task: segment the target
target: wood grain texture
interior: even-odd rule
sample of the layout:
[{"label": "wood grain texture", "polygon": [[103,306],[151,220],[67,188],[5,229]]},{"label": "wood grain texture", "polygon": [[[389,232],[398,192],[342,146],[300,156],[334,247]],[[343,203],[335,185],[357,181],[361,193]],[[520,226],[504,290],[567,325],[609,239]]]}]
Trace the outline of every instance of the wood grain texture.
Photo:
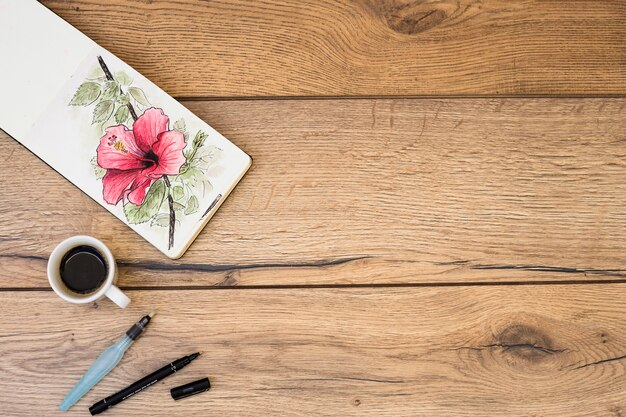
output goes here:
[{"label": "wood grain texture", "polygon": [[44,0],[44,4],[172,94],[181,97],[416,95],[626,94],[626,3],[619,0],[603,1],[589,0],[567,1],[444,0],[438,1],[406,0],[279,0],[252,2],[246,0],[210,1]]},{"label": "wood grain texture", "polygon": [[[622,1],[386,0],[274,0],[261,2],[188,0],[45,0],[41,2],[147,76],[254,157],[254,167],[182,259],[172,262],[1,131],[0,140],[0,416],[59,416],[58,403],[99,353],[153,306],[160,312],[120,365],[66,415],[86,415],[88,406],[181,355],[201,350],[205,355],[181,372],[108,411],[106,416],[272,416],[613,416],[626,415],[626,310],[623,301],[626,296],[626,117],[626,3]],[[62,302],[47,286],[45,267],[48,254],[61,239],[82,232],[105,240],[120,262],[120,283],[133,301],[124,311],[105,300],[83,307]],[[206,376],[212,378],[212,391],[178,402],[169,398],[169,388]],[[515,98],[383,99],[376,96],[519,96]],[[219,100],[223,98],[294,97],[319,97],[312,100]],[[522,95],[558,96],[563,98],[518,98]],[[571,99],[569,95],[620,97]]]},{"label": "wood grain texture", "polygon": [[411,100],[339,100],[187,102],[191,109],[254,157],[253,168],[183,258],[172,263],[119,221],[7,136],[0,137],[4,163],[0,164],[0,260],[0,287],[47,287],[44,264],[52,248],[65,237],[81,233],[94,235],[109,244],[121,263],[120,284],[125,287],[209,285],[296,285],[482,282],[624,279],[624,248],[626,244],[626,124],[624,99],[503,99]]},{"label": "wood grain texture", "polygon": [[[154,306],[160,310],[143,337],[131,347],[120,365],[66,415],[85,415],[89,405],[179,356],[201,350],[205,355],[178,373],[108,411],[107,416],[145,415],[158,416],[185,415],[255,416],[264,415],[301,416],[365,415],[370,416],[618,416],[626,411],[625,308],[625,285],[575,285],[376,289],[325,289],[190,291],[132,291],[133,304],[123,311],[107,301],[95,307],[67,305],[50,292],[0,292],[0,402],[3,416],[58,416],[57,404],[102,348],[113,342],[133,322]],[[214,386],[211,391],[176,403],[169,397],[169,388],[209,375]]]}]

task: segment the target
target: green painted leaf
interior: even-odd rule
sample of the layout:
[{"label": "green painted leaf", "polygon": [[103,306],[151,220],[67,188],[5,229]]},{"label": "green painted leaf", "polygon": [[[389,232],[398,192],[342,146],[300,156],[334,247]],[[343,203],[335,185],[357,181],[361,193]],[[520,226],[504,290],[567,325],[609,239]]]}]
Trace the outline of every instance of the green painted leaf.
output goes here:
[{"label": "green painted leaf", "polygon": [[109,100],[116,99],[120,94],[120,87],[118,82],[116,81],[109,81],[107,83],[103,93],[102,92],[102,96],[101,100]]},{"label": "green painted leaf", "polygon": [[111,100],[105,100],[98,103],[95,108],[93,115],[92,124],[103,122],[109,119],[112,115],[115,108],[115,102]]},{"label": "green painted leaf", "polygon": [[208,136],[209,135],[202,131],[198,131],[195,136],[193,141],[193,145],[195,148],[199,148],[203,145],[205,140]]},{"label": "green painted leaf", "polygon": [[123,71],[119,71],[114,74],[114,76],[115,80],[119,82],[121,85],[126,86],[130,85],[133,81],[131,77]]},{"label": "green painted leaf", "polygon": [[140,88],[134,87],[129,87],[128,92],[135,101],[141,105],[145,107],[151,106],[150,105],[150,104],[147,99],[147,98],[144,93]]},{"label": "green painted leaf", "polygon": [[87,72],[86,78],[90,80],[103,80],[107,79],[100,65],[94,65],[88,73]]},{"label": "green painted leaf", "polygon": [[166,189],[162,179],[152,184],[145,198],[143,203],[139,206],[128,203],[124,206],[124,211],[127,219],[130,224],[136,224],[143,223],[149,220],[157,214],[166,194]]},{"label": "green painted leaf", "polygon": [[93,103],[101,94],[101,87],[99,83],[93,82],[86,82],[80,85],[69,104],[75,106],[86,106]]},{"label": "green painted leaf", "polygon": [[102,179],[106,173],[106,170],[100,167],[97,162],[97,156],[94,156],[91,160],[91,164],[97,179]]},{"label": "green painted leaf", "polygon": [[177,201],[183,198],[185,193],[183,187],[180,185],[174,185],[171,190],[173,199]]},{"label": "green painted leaf", "polygon": [[180,118],[182,119],[177,120],[173,125],[173,129],[180,132],[185,132],[186,130],[186,125],[184,119]]},{"label": "green painted leaf", "polygon": [[151,226],[168,227],[169,225],[169,215],[164,213],[161,213],[154,217],[151,222]]},{"label": "green painted leaf", "polygon": [[173,205],[175,211],[180,211],[185,209],[185,206],[182,204],[178,202],[174,202]]},{"label": "green painted leaf", "polygon": [[216,146],[207,144],[207,145],[201,147],[196,154],[196,157],[199,158],[210,160],[217,159],[221,154],[223,152],[221,148],[219,148]]},{"label": "green painted leaf", "polygon": [[195,187],[204,179],[205,175],[202,171],[194,167],[188,167],[186,171],[178,175],[177,180],[182,182],[191,187]]},{"label": "green painted leaf", "polygon": [[191,189],[195,193],[201,193],[198,195],[205,195],[213,189],[212,185],[208,179],[206,173],[199,169],[193,166],[189,166],[187,170],[177,176],[176,179],[177,181],[181,182]]},{"label": "green painted leaf", "polygon": [[[170,227],[169,226],[169,214],[164,213],[160,213],[152,219],[151,223],[151,226],[156,226],[166,228]],[[175,226],[176,228],[180,227],[181,222],[177,219],[175,221]]]},{"label": "green painted leaf", "polygon": [[[179,170],[179,175],[185,173],[189,167],[189,165],[187,161],[181,165],[181,166]],[[186,159],[187,157],[187,156],[184,151],[183,154]]]},{"label": "green painted leaf", "polygon": [[127,105],[129,102],[129,98],[127,94],[124,94],[122,93],[116,97],[116,101],[120,104],[123,105]]},{"label": "green painted leaf", "polygon": [[198,200],[196,196],[191,196],[187,202],[187,206],[184,212],[187,215],[193,214],[193,213],[197,212],[198,208],[199,208],[199,204]]},{"label": "green painted leaf", "polygon": [[196,153],[192,162],[192,165],[198,169],[205,170],[214,163],[221,157],[223,151],[215,146],[211,145],[205,145],[199,149]]},{"label": "green painted leaf", "polygon": [[129,115],[129,110],[127,106],[120,106],[115,113],[115,119],[116,123],[121,124],[122,124],[128,119]]}]

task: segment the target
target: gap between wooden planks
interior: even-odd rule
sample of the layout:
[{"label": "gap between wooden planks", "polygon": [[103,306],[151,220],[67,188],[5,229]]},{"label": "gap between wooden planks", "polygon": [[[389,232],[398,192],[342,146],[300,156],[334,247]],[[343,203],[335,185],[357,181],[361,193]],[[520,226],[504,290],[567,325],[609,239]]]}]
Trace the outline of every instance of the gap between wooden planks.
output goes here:
[{"label": "gap between wooden planks", "polygon": [[0,263],[0,288],[46,288],[45,265],[48,254],[59,240],[78,232],[94,235],[109,244],[121,263],[120,284],[125,287],[183,286],[396,284],[624,280],[623,250],[626,245],[626,153],[624,99],[414,99],[406,100],[343,100],[186,102],[191,109],[254,157],[253,168],[183,258],[175,262],[166,259],[145,241],[6,135],[0,136],[4,163],[0,164]]},{"label": "gap between wooden planks", "polygon": [[[91,306],[69,305],[48,292],[0,292],[0,414],[14,416],[58,416],[57,404],[98,353],[123,333],[129,325],[155,306],[160,310],[143,337],[132,346],[120,365],[66,415],[85,415],[89,405],[183,354],[202,351],[205,355],[180,372],[106,412],[110,417],[140,415],[162,416],[355,415],[382,416],[509,416],[513,415],[570,416],[610,416],[626,412],[626,325],[624,321],[626,285],[576,285],[377,289],[350,289],[183,291],[131,291],[132,304],[122,311],[106,300]],[[209,375],[214,388],[209,392],[175,403],[169,396],[169,388]]]},{"label": "gap between wooden planks", "polygon": [[392,0],[274,0],[253,3],[247,0],[211,1],[44,0],[44,4],[172,94],[181,97],[305,96],[532,94],[624,94],[626,50],[623,46],[626,35],[626,3],[619,0],[540,1],[462,0],[422,1]]}]

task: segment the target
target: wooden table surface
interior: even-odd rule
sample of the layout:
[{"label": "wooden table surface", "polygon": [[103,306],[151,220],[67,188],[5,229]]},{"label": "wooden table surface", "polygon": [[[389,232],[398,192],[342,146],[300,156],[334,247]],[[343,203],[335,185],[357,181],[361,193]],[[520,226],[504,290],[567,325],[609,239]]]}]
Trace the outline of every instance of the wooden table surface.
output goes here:
[{"label": "wooden table surface", "polygon": [[[201,349],[205,355],[179,373],[107,412],[107,416],[453,416],[626,416],[626,12],[624,1],[384,0],[149,1],[45,0],[44,4],[158,84],[255,158],[253,167],[183,258],[169,260],[8,136],[0,131],[0,416],[50,416],[59,414],[57,405],[98,353],[152,307],[160,308],[154,322],[116,368],[66,415],[86,416],[87,406],[181,355]],[[47,256],[59,240],[78,233],[97,236],[110,246],[120,263],[120,284],[133,300],[123,311],[105,299],[87,307],[66,304],[49,289],[45,271]],[[211,392],[174,403],[169,388],[208,375],[213,385]]]}]

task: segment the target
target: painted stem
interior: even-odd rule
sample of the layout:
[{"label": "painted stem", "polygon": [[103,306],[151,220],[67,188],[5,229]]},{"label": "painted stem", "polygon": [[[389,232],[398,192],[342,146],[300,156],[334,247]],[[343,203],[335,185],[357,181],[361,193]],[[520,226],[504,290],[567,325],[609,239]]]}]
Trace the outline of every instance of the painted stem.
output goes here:
[{"label": "painted stem", "polygon": [[[98,61],[100,66],[104,73],[106,78],[110,81],[114,81],[115,80],[113,76],[108,67],[101,56],[97,56]],[[134,108],[130,102],[129,101],[126,105],[129,110],[129,112],[134,120],[137,120],[138,117]],[[123,92],[120,86],[120,90],[123,94]]]},{"label": "painted stem", "polygon": [[[162,177],[167,188],[168,199],[169,209],[169,234],[168,249],[172,248],[174,244],[175,223],[176,221],[173,198],[171,192],[171,185],[169,179],[165,174]],[[107,80],[111,81],[115,80],[113,76],[108,67],[101,56],[97,56],[98,62],[104,73]],[[137,115],[134,108],[130,102],[126,104],[133,119],[133,120],[137,120]],[[120,86],[120,91],[122,91]]]},{"label": "painted stem", "polygon": [[169,206],[169,234],[168,249],[172,248],[174,244],[174,237],[176,217],[175,216],[174,203],[173,198],[171,192],[171,185],[169,179],[165,174],[162,177],[167,188],[167,195]]}]

